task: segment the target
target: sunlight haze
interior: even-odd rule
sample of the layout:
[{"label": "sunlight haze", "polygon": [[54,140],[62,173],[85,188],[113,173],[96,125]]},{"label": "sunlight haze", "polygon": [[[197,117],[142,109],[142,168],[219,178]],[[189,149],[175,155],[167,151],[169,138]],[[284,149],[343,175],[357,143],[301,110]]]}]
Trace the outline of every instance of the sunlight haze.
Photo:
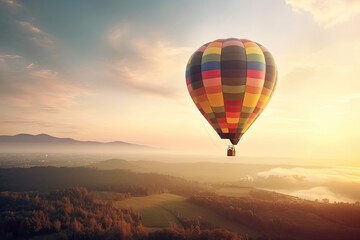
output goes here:
[{"label": "sunlight haze", "polygon": [[160,148],[175,152],[204,154],[222,158],[229,141],[221,139],[197,110],[186,89],[185,76],[186,63],[193,52],[205,43],[220,38],[245,38],[261,43],[273,54],[279,73],[277,87],[268,107],[241,139],[237,149],[239,158],[233,161],[241,163],[241,157],[263,157],[274,159],[288,159],[292,165],[349,165],[359,166],[360,118],[360,1],[299,1],[287,0],[259,1],[206,1],[206,8],[203,1],[126,1],[110,1],[106,3],[98,1],[88,1],[86,5],[71,1],[66,4],[62,1],[26,1],[0,0],[0,15],[0,131],[2,135],[14,135],[20,133],[40,134],[45,133],[59,137],[108,142],[117,140]]}]

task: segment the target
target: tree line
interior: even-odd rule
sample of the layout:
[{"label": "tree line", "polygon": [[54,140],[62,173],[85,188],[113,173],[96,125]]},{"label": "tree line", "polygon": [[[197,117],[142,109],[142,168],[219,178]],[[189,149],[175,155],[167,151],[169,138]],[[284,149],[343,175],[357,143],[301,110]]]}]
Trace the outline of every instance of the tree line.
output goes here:
[{"label": "tree line", "polygon": [[51,191],[59,189],[78,187],[83,187],[93,191],[103,191],[129,193],[133,196],[144,196],[167,192],[175,193],[188,196],[200,191],[203,191],[203,187],[199,183],[187,181],[181,178],[158,174],[150,173],[137,173],[126,170],[99,170],[94,168],[78,167],[73,168],[65,167],[33,167],[31,168],[0,168],[0,191],[11,191],[15,192],[26,191]]},{"label": "tree line", "polygon": [[258,197],[237,197],[221,196],[214,194],[201,194],[190,197],[189,201],[198,205],[209,208],[219,214],[248,227],[255,230],[272,239],[330,239],[334,239],[351,240],[360,239],[360,205],[348,203],[330,203],[304,200],[292,197],[284,197],[280,196],[276,199],[276,194],[268,193],[264,191],[258,191],[252,195]]},{"label": "tree line", "polygon": [[36,236],[46,236],[50,234],[57,239],[73,240],[78,239],[122,239],[159,240],[163,239],[190,240],[211,239],[216,240],[220,239],[239,240],[244,239],[237,234],[224,229],[204,229],[199,225],[191,224],[182,229],[171,225],[169,228],[151,232],[146,231],[141,222],[141,216],[136,212],[130,209],[118,209],[113,206],[111,201],[103,201],[94,199],[93,195],[84,188],[75,188],[71,189],[59,190],[51,192],[0,192],[0,239],[27,239]]}]

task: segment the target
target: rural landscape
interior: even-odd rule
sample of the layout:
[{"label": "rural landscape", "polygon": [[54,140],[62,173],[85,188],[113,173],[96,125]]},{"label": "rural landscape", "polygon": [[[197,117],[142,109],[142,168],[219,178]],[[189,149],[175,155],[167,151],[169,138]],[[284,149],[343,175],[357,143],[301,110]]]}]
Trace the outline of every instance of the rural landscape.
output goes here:
[{"label": "rural landscape", "polygon": [[270,0],[266,1],[220,0],[106,0],[48,1],[0,0],[0,240],[360,240],[360,234],[360,66],[360,0]]},{"label": "rural landscape", "polygon": [[[14,136],[0,136],[1,144],[14,152],[0,154],[0,239],[237,239],[358,239],[360,235],[360,202],[354,200],[347,202],[325,198],[320,198],[311,200],[277,192],[271,188],[281,188],[290,178],[286,178],[281,184],[280,179],[261,179],[261,173],[278,168],[291,169],[295,166],[204,162],[172,162],[141,160],[127,160],[116,158],[99,160],[100,156],[95,153],[87,155],[77,153],[67,154],[50,151],[45,154],[30,152],[19,154],[15,152],[17,147],[32,143],[32,149],[48,149],[47,145],[60,149],[64,147],[64,141],[70,141],[72,146],[84,144],[75,140],[62,139],[46,135],[20,135]],[[161,157],[159,152],[152,153],[145,146],[130,146],[147,151],[154,158]],[[311,187],[313,183],[304,181],[300,187],[300,182],[294,183],[299,189]],[[228,176],[218,178],[218,171],[227,172]],[[283,189],[291,189],[295,187],[288,183]],[[123,150],[111,154],[121,156]],[[93,142],[92,151],[96,149],[97,143]],[[356,199],[356,195],[347,196]]]}]

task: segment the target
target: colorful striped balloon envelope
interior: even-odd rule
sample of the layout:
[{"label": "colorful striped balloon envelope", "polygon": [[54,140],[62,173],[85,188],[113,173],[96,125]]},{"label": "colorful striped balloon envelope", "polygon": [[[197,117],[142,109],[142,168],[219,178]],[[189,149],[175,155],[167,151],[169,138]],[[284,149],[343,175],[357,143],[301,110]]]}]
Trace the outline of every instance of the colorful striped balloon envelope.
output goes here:
[{"label": "colorful striped balloon envelope", "polygon": [[186,82],[190,95],[196,106],[202,114],[222,139],[229,139],[233,145],[237,144],[242,136],[249,128],[265,108],[270,100],[275,88],[277,79],[277,71],[274,59],[269,51],[261,45],[255,42],[245,39],[228,38],[230,39],[219,39],[201,46],[190,58],[187,65],[186,74]]}]

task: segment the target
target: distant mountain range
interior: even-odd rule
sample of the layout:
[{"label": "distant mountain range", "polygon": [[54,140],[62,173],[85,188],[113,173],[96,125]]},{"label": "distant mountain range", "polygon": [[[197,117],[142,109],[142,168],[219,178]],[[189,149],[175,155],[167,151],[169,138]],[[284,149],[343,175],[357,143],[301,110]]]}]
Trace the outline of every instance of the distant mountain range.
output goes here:
[{"label": "distant mountain range", "polygon": [[92,152],[113,151],[129,149],[145,149],[149,150],[153,148],[141,145],[133,144],[121,141],[106,142],[86,141],[80,141],[70,138],[60,138],[56,137],[46,134],[41,134],[35,135],[27,134],[21,133],[23,134],[12,135],[14,136],[6,135],[0,135],[0,152],[22,152],[57,151],[61,151],[70,152],[68,151]]}]

